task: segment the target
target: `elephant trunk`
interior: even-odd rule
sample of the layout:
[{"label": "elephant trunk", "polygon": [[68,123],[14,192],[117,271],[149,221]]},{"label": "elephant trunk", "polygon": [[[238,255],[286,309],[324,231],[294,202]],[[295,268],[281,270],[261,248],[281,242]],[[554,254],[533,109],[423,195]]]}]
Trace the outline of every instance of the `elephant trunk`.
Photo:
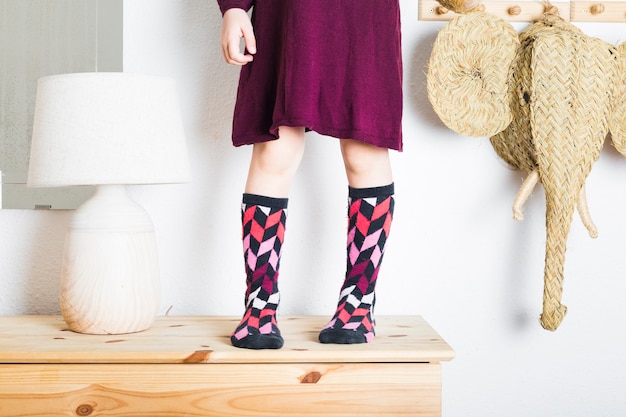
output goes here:
[{"label": "elephant trunk", "polygon": [[552,24],[546,20],[542,35],[536,37],[533,46],[532,78],[529,99],[531,114],[531,128],[538,170],[546,195],[546,256],[544,278],[544,303],[540,323],[546,330],[556,330],[565,316],[567,309],[561,303],[566,243],[575,209],[582,188],[594,162],[598,159],[606,135],[612,100],[615,93],[617,64],[615,48],[598,39],[584,36],[579,29],[563,21],[556,21]]},{"label": "elephant trunk", "polygon": [[570,194],[563,199],[555,198],[546,194],[546,253],[544,275],[543,311],[539,321],[544,329],[552,331],[557,329],[566,315],[567,307],[561,303],[563,287],[566,244],[576,203]]}]

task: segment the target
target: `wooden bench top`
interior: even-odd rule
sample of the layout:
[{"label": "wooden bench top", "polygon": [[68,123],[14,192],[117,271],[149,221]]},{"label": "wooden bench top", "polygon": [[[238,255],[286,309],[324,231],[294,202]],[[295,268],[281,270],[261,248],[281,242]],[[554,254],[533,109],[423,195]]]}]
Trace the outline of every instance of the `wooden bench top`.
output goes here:
[{"label": "wooden bench top", "polygon": [[252,350],[235,348],[230,345],[230,335],[240,318],[221,316],[159,316],[151,328],[143,332],[119,335],[87,335],[70,332],[61,316],[0,316],[0,364],[31,363],[270,363],[406,363],[447,361],[454,357],[454,352],[421,316],[377,316],[376,337],[373,343],[356,345],[324,345],[317,342],[317,336],[329,317],[308,316],[296,317],[279,317],[279,324],[286,344],[279,350]]}]

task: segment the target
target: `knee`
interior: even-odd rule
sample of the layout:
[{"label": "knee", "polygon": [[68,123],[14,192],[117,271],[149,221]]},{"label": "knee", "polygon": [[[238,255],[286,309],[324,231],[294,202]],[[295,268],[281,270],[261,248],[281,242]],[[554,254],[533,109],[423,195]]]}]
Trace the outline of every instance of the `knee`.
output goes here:
[{"label": "knee", "polygon": [[389,165],[389,159],[388,150],[384,148],[380,148],[369,144],[352,140],[342,140],[341,145],[343,159],[347,170],[356,173],[367,172],[374,168]]},{"label": "knee", "polygon": [[362,186],[372,186],[385,185],[392,181],[391,169],[388,150],[385,148],[381,148],[365,143],[352,140],[341,140],[341,148],[346,172],[350,185],[359,187]]},{"label": "knee", "polygon": [[255,144],[253,152],[253,162],[260,168],[267,172],[284,173],[295,172],[300,164],[304,151],[304,139],[302,135],[297,132],[288,132],[292,135],[282,135],[278,140]]}]

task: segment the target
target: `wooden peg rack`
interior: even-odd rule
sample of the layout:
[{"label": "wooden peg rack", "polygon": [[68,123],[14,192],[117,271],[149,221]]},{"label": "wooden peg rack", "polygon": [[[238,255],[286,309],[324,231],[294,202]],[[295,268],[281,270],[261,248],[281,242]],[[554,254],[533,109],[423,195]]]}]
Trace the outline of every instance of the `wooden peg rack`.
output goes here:
[{"label": "wooden peg rack", "polygon": [[[573,1],[569,2],[550,2],[550,6],[556,8],[559,16],[566,20],[574,22],[609,22],[626,23],[626,1],[622,2],[609,1],[605,2],[597,1]],[[539,1],[512,1],[483,1],[479,7],[483,10],[509,21],[534,21],[539,19],[547,9],[547,2]],[[419,0],[418,19],[424,21],[443,21],[450,20],[458,14],[446,9],[435,0]]]}]

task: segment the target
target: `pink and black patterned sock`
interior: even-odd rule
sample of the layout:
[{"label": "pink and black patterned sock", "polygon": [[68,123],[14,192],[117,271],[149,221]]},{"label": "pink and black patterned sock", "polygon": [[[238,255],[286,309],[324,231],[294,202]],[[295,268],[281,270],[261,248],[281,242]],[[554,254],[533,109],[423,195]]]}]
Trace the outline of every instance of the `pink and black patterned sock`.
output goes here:
[{"label": "pink and black patterned sock", "polygon": [[350,344],[371,342],[375,336],[373,311],[375,300],[375,285],[384,253],[385,244],[389,234],[394,210],[394,183],[386,186],[360,189],[349,188],[349,217],[347,247],[347,264],[345,280],[341,289],[340,297],[336,312],[331,320],[319,334],[320,343]]},{"label": "pink and black patterned sock", "polygon": [[231,336],[231,342],[235,347],[254,349],[280,349],[283,345],[283,339],[277,324],[276,313],[279,302],[278,278],[282,244],[284,239],[288,198],[281,199],[248,194],[244,194],[242,204],[242,234],[247,288],[245,296],[246,310],[240,323]]}]

